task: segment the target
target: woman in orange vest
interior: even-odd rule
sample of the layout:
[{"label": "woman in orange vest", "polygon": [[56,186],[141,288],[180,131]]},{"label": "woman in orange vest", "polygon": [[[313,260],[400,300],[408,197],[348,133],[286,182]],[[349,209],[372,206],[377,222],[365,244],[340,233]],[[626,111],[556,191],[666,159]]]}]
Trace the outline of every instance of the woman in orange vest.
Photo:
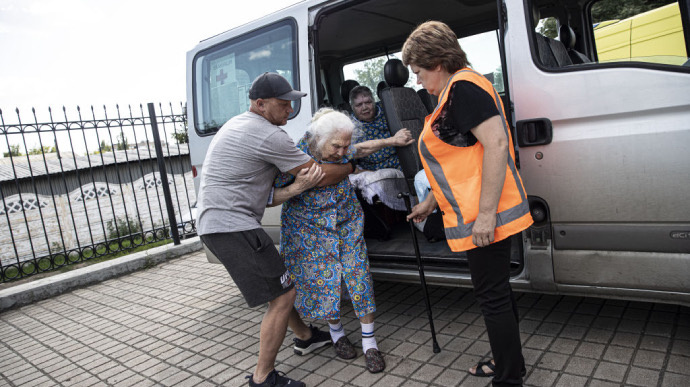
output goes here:
[{"label": "woman in orange vest", "polygon": [[414,207],[407,220],[422,221],[438,206],[442,213],[447,241],[452,251],[466,251],[475,295],[482,311],[494,359],[480,362],[468,371],[475,376],[493,376],[492,385],[521,385],[525,370],[518,325],[518,311],[509,281],[510,269],[511,236],[520,232],[532,224],[527,197],[516,167],[512,141],[500,97],[487,79],[469,67],[466,55],[459,45],[456,34],[444,23],[431,21],[422,24],[413,31],[407,39],[402,49],[403,63],[410,66],[420,84],[430,93],[438,96],[439,102],[433,113],[427,118],[418,143],[420,157],[431,186],[433,194]]}]

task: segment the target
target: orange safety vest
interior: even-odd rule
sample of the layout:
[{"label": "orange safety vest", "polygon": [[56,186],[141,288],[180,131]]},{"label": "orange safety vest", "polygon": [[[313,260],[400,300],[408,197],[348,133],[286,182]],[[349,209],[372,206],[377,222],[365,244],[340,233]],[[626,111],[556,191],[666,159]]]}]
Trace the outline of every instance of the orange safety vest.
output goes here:
[{"label": "orange safety vest", "polygon": [[432,114],[426,117],[425,124],[418,144],[419,154],[434,195],[442,212],[447,241],[452,251],[465,251],[478,247],[472,243],[472,230],[478,214],[482,180],[482,169],[484,148],[480,142],[468,147],[458,147],[445,143],[434,134],[431,127],[439,115],[448,99],[448,94],[453,84],[459,81],[469,81],[480,87],[492,96],[498,109],[509,146],[509,155],[506,167],[506,175],[496,215],[495,242],[500,241],[525,229],[533,223],[525,190],[515,164],[515,158],[511,135],[506,120],[502,102],[492,85],[484,76],[469,68],[464,68],[453,74],[440,95],[438,105]]}]

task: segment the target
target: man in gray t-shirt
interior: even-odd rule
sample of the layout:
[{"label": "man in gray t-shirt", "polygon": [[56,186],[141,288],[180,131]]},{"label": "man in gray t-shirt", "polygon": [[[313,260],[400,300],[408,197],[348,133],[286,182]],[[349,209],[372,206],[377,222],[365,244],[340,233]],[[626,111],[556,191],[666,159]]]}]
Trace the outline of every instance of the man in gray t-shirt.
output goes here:
[{"label": "man in gray t-shirt", "polygon": [[285,336],[287,324],[297,337],[295,352],[303,355],[332,342],[329,333],[304,324],[294,308],[295,290],[286,267],[272,240],[261,227],[261,221],[271,193],[273,180],[279,172],[287,172],[296,176],[295,183],[276,190],[277,204],[312,187],[333,184],[345,178],[353,169],[352,165],[317,164],[307,155],[298,149],[290,137],[279,125],[285,125],[289,116],[293,111],[291,103],[307,94],[294,90],[286,79],[276,73],[265,73],[256,78],[249,91],[250,110],[227,121],[215,136],[210,145],[203,165],[197,207],[198,214],[197,229],[203,243],[225,266],[250,307],[269,303],[261,324],[259,356],[257,367],[249,379],[249,386],[305,385],[277,373],[274,367],[276,355]]}]

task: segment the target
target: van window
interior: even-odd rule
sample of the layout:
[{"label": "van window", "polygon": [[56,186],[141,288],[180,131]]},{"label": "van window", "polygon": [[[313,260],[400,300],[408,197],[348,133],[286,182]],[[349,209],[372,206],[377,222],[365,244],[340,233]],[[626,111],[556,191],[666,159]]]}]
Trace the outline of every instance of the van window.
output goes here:
[{"label": "van window", "polygon": [[683,66],[688,61],[683,26],[678,2],[665,0],[643,2],[626,0],[601,0],[594,3],[590,9],[597,58],[599,63],[614,62],[641,62]]},{"label": "van window", "polygon": [[[385,55],[365,60],[347,64],[343,68],[344,79],[349,79],[356,80],[360,85],[367,86],[374,94],[375,99],[377,99],[376,92],[379,82],[384,81],[384,64],[390,59],[398,59],[402,60],[402,56],[400,52],[389,55]],[[414,79],[414,75],[410,70],[410,77],[405,86],[417,89],[422,87],[416,84],[416,79]]]},{"label": "van window", "polygon": [[[481,73],[491,81],[499,93],[504,92],[500,54],[498,47],[498,36],[495,30],[457,39],[462,48],[466,53],[469,61],[474,69]],[[393,58],[403,60],[400,51],[388,56],[382,56],[348,64],[343,67],[344,79],[352,79],[357,81],[362,85],[369,87],[376,94],[376,87],[379,82],[384,80],[383,68],[387,60]],[[410,78],[405,86],[418,90],[422,88],[417,82],[415,74],[410,70]]]},{"label": "van window", "polygon": [[[202,51],[194,58],[193,67],[194,126],[200,135],[213,134],[229,119],[248,110],[249,106],[248,92],[252,82],[257,76],[265,72],[275,72],[285,77],[295,89],[299,89],[297,69],[296,25],[294,19],[287,19]],[[298,112],[300,101],[294,101],[293,106],[295,112],[289,117],[291,118]]]}]

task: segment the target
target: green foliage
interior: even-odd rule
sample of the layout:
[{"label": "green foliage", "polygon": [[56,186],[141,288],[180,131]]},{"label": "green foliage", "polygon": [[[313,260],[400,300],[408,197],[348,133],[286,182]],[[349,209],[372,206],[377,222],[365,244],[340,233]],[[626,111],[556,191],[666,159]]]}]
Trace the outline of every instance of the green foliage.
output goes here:
[{"label": "green foliage", "polygon": [[108,152],[112,151],[112,147],[111,146],[106,144],[105,140],[102,140],[99,146],[99,150],[95,151],[94,154],[105,153],[103,152]]},{"label": "green foliage", "polygon": [[595,3],[592,7],[591,12],[592,18],[594,23],[610,20],[622,20],[647,11],[669,4],[678,2],[674,0],[602,0]]},{"label": "green foliage", "polygon": [[34,148],[28,151],[28,155],[37,155],[51,153],[56,153],[57,151],[55,147],[48,146],[44,146],[41,148]]},{"label": "green foliage", "polygon": [[386,57],[371,59],[363,62],[363,69],[354,70],[356,78],[360,85],[368,87],[376,95],[377,84],[384,79],[383,70],[386,61]]},{"label": "green foliage", "polygon": [[14,157],[20,156],[22,155],[20,151],[19,150],[20,146],[18,145],[9,145],[9,152],[4,152],[3,155],[5,157],[9,157],[10,155]]},{"label": "green foliage", "polygon": [[187,116],[186,105],[183,109],[183,113],[184,120],[181,124],[179,128],[176,126],[175,131],[171,136],[176,140],[178,144],[186,144],[189,142],[188,133]]},{"label": "green foliage", "polygon": [[119,132],[121,133],[117,136],[117,142],[115,145],[115,149],[118,150],[127,150],[129,145],[126,137],[123,132]]},{"label": "green foliage", "polygon": [[172,137],[176,140],[178,144],[185,144],[189,142],[188,134],[188,130],[187,126],[185,121],[185,123],[182,128],[178,129],[176,128],[174,134],[173,132]]},{"label": "green foliage", "polygon": [[109,239],[117,239],[121,237],[140,233],[142,229],[140,224],[136,220],[130,219],[128,216],[123,218],[118,218],[115,220],[109,220],[107,226]]},{"label": "green foliage", "polygon": [[537,28],[537,32],[546,37],[554,39],[558,38],[558,27],[556,18],[550,17],[545,19],[541,22]]}]

